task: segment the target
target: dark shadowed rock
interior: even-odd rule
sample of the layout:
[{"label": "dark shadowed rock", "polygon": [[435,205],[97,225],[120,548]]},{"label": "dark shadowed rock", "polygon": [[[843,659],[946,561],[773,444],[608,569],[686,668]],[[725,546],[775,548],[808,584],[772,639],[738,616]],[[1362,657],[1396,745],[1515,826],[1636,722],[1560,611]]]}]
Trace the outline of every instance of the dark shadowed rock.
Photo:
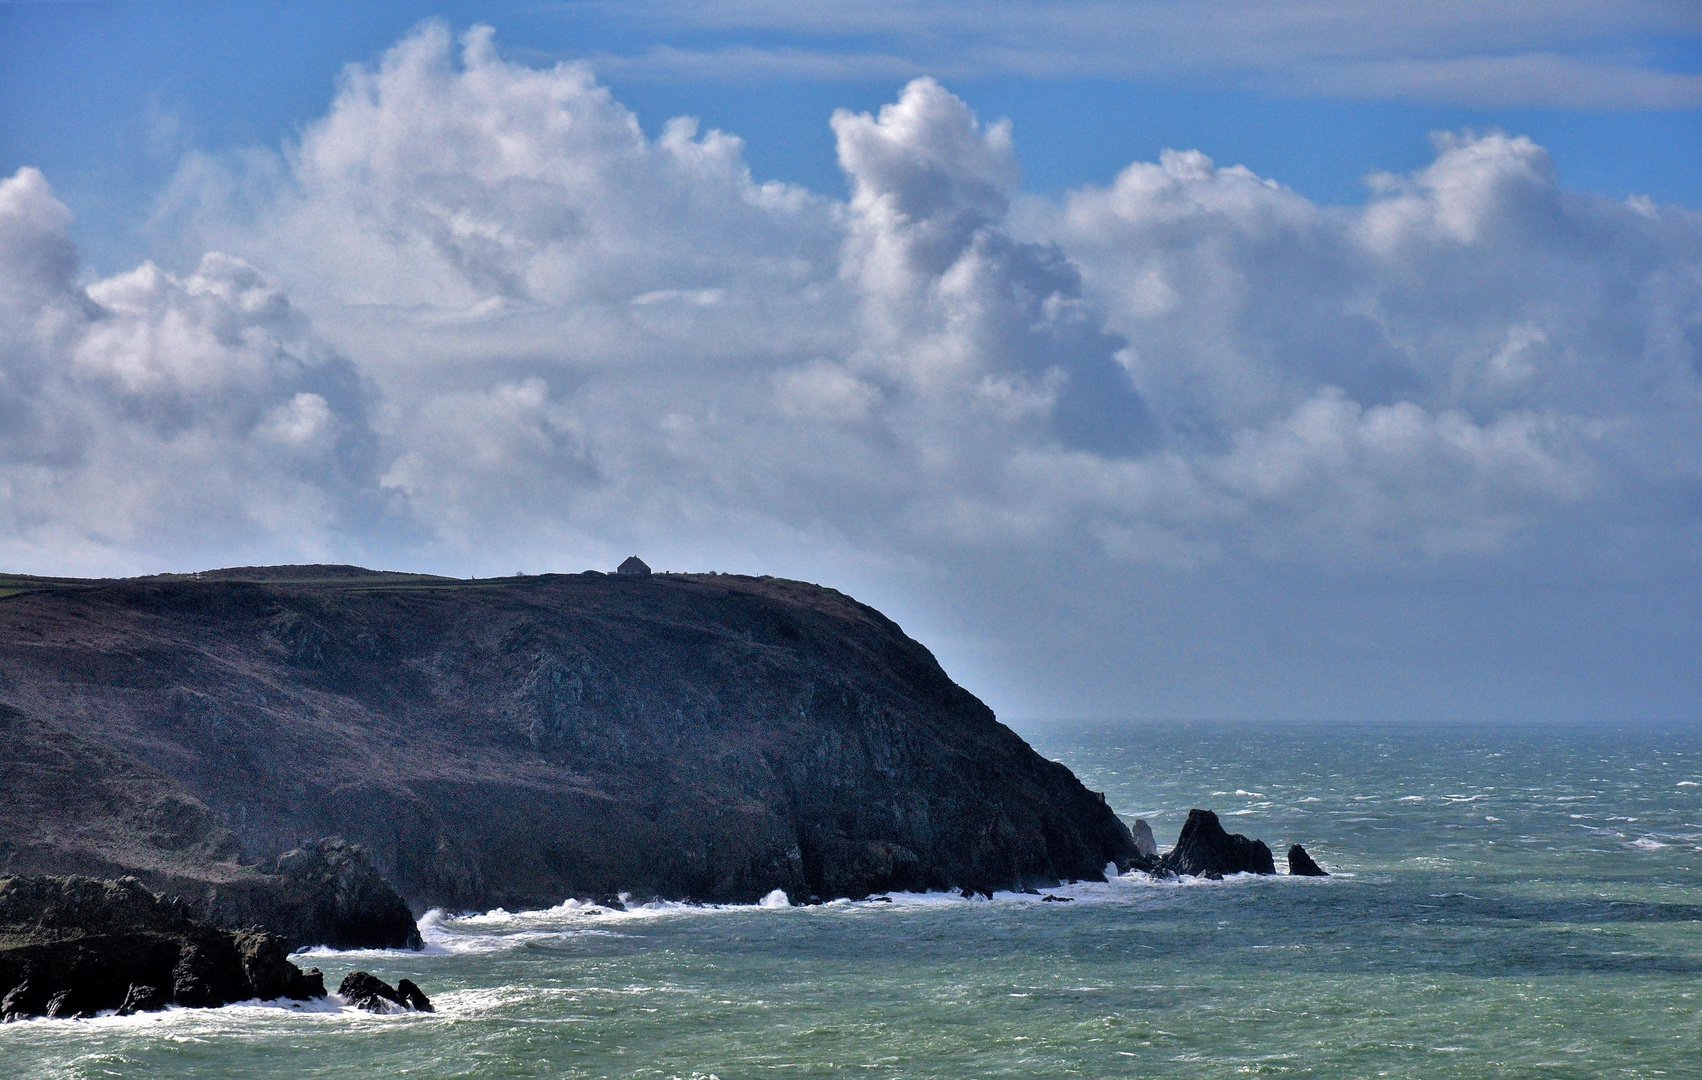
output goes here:
[{"label": "dark shadowed rock", "polygon": [[1159,862],[1161,868],[1177,874],[1205,876],[1239,873],[1275,874],[1273,855],[1264,842],[1225,832],[1215,812],[1192,808],[1175,845]]},{"label": "dark shadowed rock", "polygon": [[152,893],[134,879],[107,881],[72,876],[0,878],[0,1018],[11,1020],[35,1016],[82,1017],[106,1010],[133,1012],[172,1005],[215,1006],[256,997],[305,999],[324,994],[318,971],[305,974],[287,960],[285,942],[263,931],[229,932],[192,920],[182,902]]},{"label": "dark shadowed rock", "polygon": [[354,971],[345,976],[338,988],[337,994],[351,1005],[371,1012],[382,1013],[406,1009],[401,997],[393,986],[364,971]]},{"label": "dark shadowed rock", "polygon": [[1312,859],[1301,844],[1293,844],[1287,852],[1288,872],[1291,876],[1310,876],[1317,877],[1328,876],[1327,872]]},{"label": "dark shadowed rock", "polygon": [[419,987],[411,979],[403,978],[398,983],[396,988],[398,996],[407,1007],[416,1011],[427,1012],[435,1012],[434,1008],[429,999]]},{"label": "dark shadowed rock", "polygon": [[431,1012],[435,1010],[426,996],[412,980],[402,979],[396,988],[364,971],[354,971],[345,977],[338,988],[338,994],[350,1004],[367,1011],[379,1013],[402,1011]]},{"label": "dark shadowed rock", "polygon": [[325,996],[323,976],[317,967],[304,972],[288,961],[289,947],[284,939],[269,932],[251,929],[237,932],[233,936],[242,970],[254,996],[266,1000],[283,998],[301,1000]]},{"label": "dark shadowed rock", "polygon": [[7,1022],[42,1015],[45,1011],[49,995],[45,991],[45,982],[38,986],[37,982],[26,977],[10,988],[0,1000],[0,1022]]},{"label": "dark shadowed rock", "polygon": [[[942,670],[931,654],[881,614],[831,589],[777,579],[716,575],[552,575],[474,582],[329,567],[281,567],[115,582],[35,582],[0,603],[0,865],[31,873],[132,874],[185,900],[195,918],[234,928],[255,922],[300,944],[393,945],[412,930],[378,887],[387,881],[411,910],[549,907],[572,895],[752,902],[774,890],[828,899],[902,890],[965,888],[977,893],[1099,877],[1105,864],[1140,865],[1130,831],[1063,766],[1042,758]],[[296,848],[302,837],[338,836],[364,850],[371,875],[348,849]]]},{"label": "dark shadowed rock", "polygon": [[306,843],[278,857],[271,869],[282,882],[276,892],[275,911],[260,913],[254,920],[297,942],[319,944],[337,948],[422,948],[418,927],[406,903],[372,865],[362,849],[335,837]]},{"label": "dark shadowed rock", "polygon": [[124,999],[118,1009],[118,1015],[126,1016],[141,1012],[157,1011],[166,1007],[169,1003],[169,996],[162,990],[150,985],[132,984],[127,991]]}]

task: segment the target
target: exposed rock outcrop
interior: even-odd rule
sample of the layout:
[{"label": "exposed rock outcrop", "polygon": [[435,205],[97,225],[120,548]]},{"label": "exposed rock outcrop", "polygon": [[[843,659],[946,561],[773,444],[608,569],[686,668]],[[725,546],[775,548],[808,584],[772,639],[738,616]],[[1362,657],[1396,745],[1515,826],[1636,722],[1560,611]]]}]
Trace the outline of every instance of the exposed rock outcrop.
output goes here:
[{"label": "exposed rock outcrop", "polygon": [[1266,844],[1239,834],[1227,834],[1214,812],[1197,808],[1190,810],[1175,846],[1159,860],[1160,871],[1183,875],[1208,876],[1240,873],[1275,874],[1273,855]]},{"label": "exposed rock outcrop", "polygon": [[430,1001],[415,983],[405,977],[394,987],[365,971],[355,971],[344,977],[338,989],[338,995],[350,1004],[367,1011],[378,1013],[409,1011],[431,1012],[435,1011]]},{"label": "exposed rock outcrop", "polygon": [[[407,905],[359,849],[332,838],[310,843],[262,866],[243,861],[237,834],[209,806],[162,769],[9,705],[0,707],[0,870],[47,875],[77,874],[100,878],[134,876],[150,889],[185,900],[191,917],[228,930],[260,925],[295,944],[345,947],[418,947],[417,929]],[[238,809],[239,828],[247,813]]]},{"label": "exposed rock outcrop", "polygon": [[1299,844],[1293,844],[1287,852],[1288,873],[1292,876],[1307,876],[1318,877],[1329,876],[1327,872],[1318,864],[1314,861],[1303,846]]},{"label": "exposed rock outcrop", "polygon": [[428,1012],[435,1012],[434,1007],[422,990],[410,979],[404,978],[399,980],[396,988],[398,996],[405,1007],[413,1011]]},{"label": "exposed rock outcrop", "polygon": [[1142,819],[1137,818],[1132,831],[1132,835],[1137,853],[1144,858],[1156,858],[1158,854],[1157,843],[1149,823]]},{"label": "exposed rock outcrop", "polygon": [[362,848],[411,909],[526,908],[606,895],[751,902],[778,888],[795,897],[856,897],[898,889],[998,890],[1100,876],[1108,861],[1126,870],[1140,859],[1129,829],[1063,766],[1040,757],[887,618],[835,591],[797,582],[725,575],[552,575],[474,582],[329,567],[292,567],[115,582],[10,581],[25,590],[0,600],[0,776],[28,797],[0,800],[0,866],[31,873],[135,874],[187,898],[198,913],[230,924],[254,913],[297,943],[376,944],[338,936],[347,925],[399,929],[394,913],[314,855],[296,915],[250,907],[252,890],[278,887],[300,837],[340,836]]},{"label": "exposed rock outcrop", "polygon": [[254,921],[271,928],[297,942],[321,944],[335,948],[421,948],[422,941],[415,921],[406,903],[377,872],[362,849],[335,837],[305,843],[278,857],[269,868],[281,883],[274,892],[271,911],[256,911]]},{"label": "exposed rock outcrop", "polygon": [[191,918],[181,902],[154,894],[133,878],[105,881],[70,875],[66,877],[11,877],[0,881],[0,1019],[86,1017],[105,1010],[148,1011],[171,1005],[216,1006],[253,998],[302,1000],[324,996],[323,979],[317,968],[304,973],[288,960],[284,940],[260,930],[233,932],[210,927]]}]

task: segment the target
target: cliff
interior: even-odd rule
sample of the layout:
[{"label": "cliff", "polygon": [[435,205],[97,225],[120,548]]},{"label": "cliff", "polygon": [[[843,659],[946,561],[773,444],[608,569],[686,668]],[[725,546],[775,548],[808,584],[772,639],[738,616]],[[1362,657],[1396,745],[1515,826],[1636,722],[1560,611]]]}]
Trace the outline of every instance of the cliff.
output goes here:
[{"label": "cliff", "polygon": [[[202,904],[196,914],[236,925],[273,903],[304,839],[336,836],[360,847],[414,909],[536,906],[620,894],[747,902],[779,887],[795,898],[853,896],[892,889],[992,888],[1098,876],[1107,862],[1129,865],[1137,855],[1129,830],[1063,766],[1040,757],[887,618],[835,591],[792,581],[716,575],[557,575],[472,582],[335,567],[284,567],[109,582],[0,578],[0,730],[0,873],[130,874]],[[307,862],[319,867],[344,848],[309,844]]]}]

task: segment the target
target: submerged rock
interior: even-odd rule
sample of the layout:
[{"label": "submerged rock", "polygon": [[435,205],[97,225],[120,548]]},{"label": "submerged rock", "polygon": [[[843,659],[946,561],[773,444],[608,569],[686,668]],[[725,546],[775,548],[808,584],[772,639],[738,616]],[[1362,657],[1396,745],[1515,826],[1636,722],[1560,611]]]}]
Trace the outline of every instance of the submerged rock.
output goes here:
[{"label": "submerged rock", "polygon": [[1249,873],[1266,875],[1275,873],[1274,861],[1268,845],[1239,834],[1229,834],[1223,828],[1216,814],[1209,810],[1191,809],[1174,847],[1159,860],[1159,868],[1178,874],[1204,876]]},{"label": "submerged rock", "polygon": [[1329,876],[1327,872],[1312,859],[1301,844],[1293,844],[1287,852],[1288,872],[1290,876]]},{"label": "submerged rock", "polygon": [[128,1013],[158,1009],[170,1004],[210,1007],[253,998],[307,999],[325,994],[318,969],[304,973],[287,959],[287,943],[264,930],[233,932],[210,927],[190,917],[182,902],[155,894],[131,877],[114,881],[68,876],[0,878],[0,1019],[85,1017],[108,1009]]},{"label": "submerged rock", "polygon": [[395,988],[365,971],[355,971],[346,976],[339,985],[338,994],[350,1004],[369,1012],[382,1013],[403,1011],[435,1012],[430,1001],[415,983],[404,977]]}]

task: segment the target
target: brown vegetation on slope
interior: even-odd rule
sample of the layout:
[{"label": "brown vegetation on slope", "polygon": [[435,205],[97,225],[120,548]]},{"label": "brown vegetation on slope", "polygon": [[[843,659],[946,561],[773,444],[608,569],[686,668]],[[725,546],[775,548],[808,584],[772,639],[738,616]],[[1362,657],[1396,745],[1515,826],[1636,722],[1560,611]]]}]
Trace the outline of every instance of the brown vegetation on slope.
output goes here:
[{"label": "brown vegetation on slope", "polygon": [[1041,758],[887,618],[835,591],[797,582],[716,575],[560,575],[472,582],[335,567],[287,567],[111,582],[2,582],[0,607],[0,780],[23,795],[0,806],[0,872],[138,874],[153,884],[238,882],[306,838],[338,835],[361,845],[414,908],[536,905],[617,892],[722,901],[751,900],[778,886],[796,897],[857,895],[894,888],[993,887],[1097,875],[1108,860],[1128,865],[1136,853],[1126,827],[1063,766]]}]

